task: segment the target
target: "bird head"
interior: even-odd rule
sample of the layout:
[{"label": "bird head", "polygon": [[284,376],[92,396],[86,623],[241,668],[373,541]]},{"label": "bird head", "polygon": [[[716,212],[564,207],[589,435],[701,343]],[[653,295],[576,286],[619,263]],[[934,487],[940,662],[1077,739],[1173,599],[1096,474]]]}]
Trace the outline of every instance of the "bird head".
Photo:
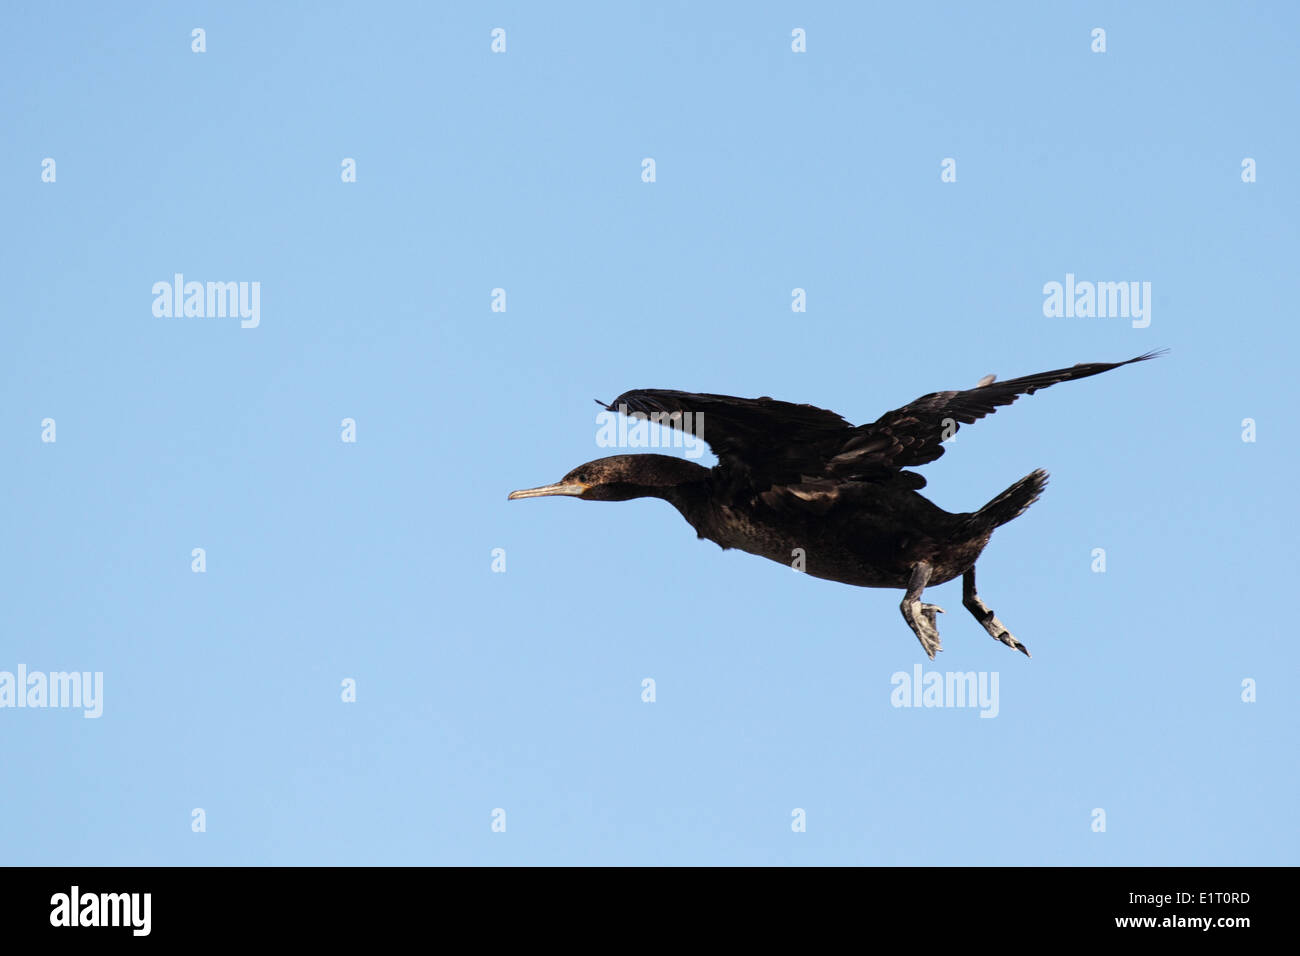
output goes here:
[{"label": "bird head", "polygon": [[572,496],[586,500],[621,501],[644,497],[665,497],[673,490],[684,484],[702,480],[708,473],[708,469],[680,458],[654,454],[612,456],[592,461],[575,468],[554,484],[511,492],[509,500],[547,496]]}]

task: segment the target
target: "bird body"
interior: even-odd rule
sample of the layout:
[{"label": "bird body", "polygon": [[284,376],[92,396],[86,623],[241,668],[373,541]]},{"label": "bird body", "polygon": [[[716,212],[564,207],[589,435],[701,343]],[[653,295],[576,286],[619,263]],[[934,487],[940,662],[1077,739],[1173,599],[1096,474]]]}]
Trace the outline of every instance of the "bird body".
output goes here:
[{"label": "bird body", "polygon": [[715,542],[725,549],[736,549],[791,566],[802,556],[799,569],[813,576],[856,586],[882,588],[905,587],[913,564],[923,557],[939,558],[945,545],[960,538],[974,546],[944,554],[944,571],[936,573],[935,584],[959,576],[983,548],[991,532],[971,535],[963,532],[972,515],[947,513],[910,488],[867,482],[846,483],[823,512],[804,507],[779,510],[761,502],[751,507],[715,493],[707,473],[701,483],[682,488],[668,498],[702,538]]},{"label": "bird body", "polygon": [[1041,493],[1048,477],[1041,469],[1030,473],[974,512],[948,513],[918,493],[926,479],[907,468],[931,462],[944,454],[943,443],[963,424],[968,424],[1040,388],[1156,357],[1149,353],[1124,362],[1083,364],[999,383],[988,375],[973,389],[928,394],[865,425],[854,427],[834,413],[811,405],[701,393],[648,389],[626,392],[605,408],[679,428],[689,421],[716,452],[719,462],[712,470],[682,459],[656,454],[614,455],[579,466],[554,485],[514,492],[510,498],[563,495],[610,502],[655,496],[671,503],[704,539],[795,567],[813,576],[861,587],[905,589],[901,612],[931,659],[941,647],[934,616],[943,609],[919,601],[925,587],[963,577],[963,603],[994,638],[1029,655],[975,592],[974,568],[995,529],[1020,515]]}]

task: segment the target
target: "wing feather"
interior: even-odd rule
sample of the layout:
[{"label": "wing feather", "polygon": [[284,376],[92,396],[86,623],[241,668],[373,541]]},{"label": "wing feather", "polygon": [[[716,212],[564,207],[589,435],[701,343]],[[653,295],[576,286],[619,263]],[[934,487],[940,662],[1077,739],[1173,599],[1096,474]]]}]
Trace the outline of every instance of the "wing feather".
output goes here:
[{"label": "wing feather", "polygon": [[733,486],[748,485],[755,497],[774,507],[800,506],[822,513],[843,497],[838,482],[889,481],[915,490],[926,486],[923,476],[902,470],[931,462],[944,455],[944,442],[963,425],[970,424],[1025,396],[1058,383],[1088,377],[1163,354],[1157,350],[1117,363],[1085,363],[999,382],[987,375],[971,389],[930,393],[885,414],[872,423],[855,427],[834,412],[807,404],[795,404],[764,397],[753,399],[661,389],[640,389],[626,392],[603,407],[691,433],[707,442],[719,459],[719,472]]}]

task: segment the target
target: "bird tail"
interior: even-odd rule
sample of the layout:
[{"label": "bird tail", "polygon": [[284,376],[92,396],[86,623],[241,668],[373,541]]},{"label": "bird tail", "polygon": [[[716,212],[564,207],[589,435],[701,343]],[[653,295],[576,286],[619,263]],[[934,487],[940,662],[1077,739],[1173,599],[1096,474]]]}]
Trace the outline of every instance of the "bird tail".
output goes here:
[{"label": "bird tail", "polygon": [[1016,482],[970,516],[969,522],[973,530],[990,532],[994,529],[1009,522],[1021,514],[1034,502],[1039,498],[1047,483],[1048,475],[1044,470],[1038,469]]}]

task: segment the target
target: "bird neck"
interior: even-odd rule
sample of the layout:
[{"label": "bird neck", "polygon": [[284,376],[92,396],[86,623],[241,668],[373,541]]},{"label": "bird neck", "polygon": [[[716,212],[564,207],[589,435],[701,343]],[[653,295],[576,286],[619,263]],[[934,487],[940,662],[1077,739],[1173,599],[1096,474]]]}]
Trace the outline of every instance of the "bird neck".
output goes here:
[{"label": "bird neck", "polygon": [[670,503],[699,531],[701,521],[707,520],[713,473],[711,469],[681,458],[656,454],[638,454],[621,463],[623,474],[613,480],[622,484],[625,489],[618,499],[641,498],[659,498]]},{"label": "bird neck", "polygon": [[702,468],[697,480],[684,482],[671,486],[654,489],[653,496],[661,498],[674,506],[698,533],[703,534],[705,528],[710,523],[711,511],[711,476],[707,469]]}]

